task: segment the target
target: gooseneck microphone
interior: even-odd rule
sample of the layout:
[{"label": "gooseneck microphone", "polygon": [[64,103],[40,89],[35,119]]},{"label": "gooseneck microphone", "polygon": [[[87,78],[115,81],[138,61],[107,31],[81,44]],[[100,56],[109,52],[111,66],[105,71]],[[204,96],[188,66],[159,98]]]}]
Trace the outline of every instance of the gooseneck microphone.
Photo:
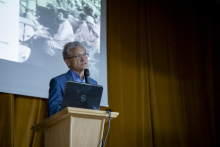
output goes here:
[{"label": "gooseneck microphone", "polygon": [[85,79],[86,83],[90,84],[90,80],[88,79],[90,79],[89,75],[90,76],[89,70],[87,69],[85,69],[84,72]]}]

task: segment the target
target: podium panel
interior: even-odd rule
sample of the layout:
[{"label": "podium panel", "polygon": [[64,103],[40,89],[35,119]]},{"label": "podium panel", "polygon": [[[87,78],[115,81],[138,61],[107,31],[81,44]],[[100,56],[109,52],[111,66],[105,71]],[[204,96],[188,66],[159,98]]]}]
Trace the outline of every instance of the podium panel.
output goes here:
[{"label": "podium panel", "polygon": [[[33,128],[30,128],[34,131],[44,131],[46,126],[45,146],[48,147],[59,147],[63,146],[68,147],[96,147],[100,141],[102,137],[104,129],[104,122],[108,122],[109,116],[107,112],[105,111],[76,108],[74,108],[68,107],[64,109],[38,124],[31,127]],[[112,112],[111,115],[111,119],[117,118],[116,117],[120,114],[116,112]],[[101,147],[101,143],[100,146]]]}]

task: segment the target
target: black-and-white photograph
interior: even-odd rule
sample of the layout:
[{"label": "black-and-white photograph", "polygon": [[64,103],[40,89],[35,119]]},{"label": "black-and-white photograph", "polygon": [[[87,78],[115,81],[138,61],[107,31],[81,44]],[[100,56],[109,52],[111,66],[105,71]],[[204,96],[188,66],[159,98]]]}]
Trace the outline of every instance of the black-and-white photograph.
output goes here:
[{"label": "black-and-white photograph", "polygon": [[100,27],[101,5],[101,0],[19,0],[19,53],[18,62],[37,66],[50,68],[50,67],[55,65],[58,67],[66,67],[62,57],[62,53],[63,47],[66,43],[74,41],[79,41],[83,46],[89,54],[89,69],[94,78],[99,78],[99,71],[97,67],[99,66],[100,48]]}]

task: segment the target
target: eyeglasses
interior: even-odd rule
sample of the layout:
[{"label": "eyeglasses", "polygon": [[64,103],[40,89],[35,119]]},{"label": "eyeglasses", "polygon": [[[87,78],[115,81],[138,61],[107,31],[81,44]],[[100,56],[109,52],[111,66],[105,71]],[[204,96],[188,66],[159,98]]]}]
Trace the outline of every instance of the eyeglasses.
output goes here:
[{"label": "eyeglasses", "polygon": [[89,53],[87,53],[83,54],[84,55],[80,54],[72,57],[68,57],[65,59],[75,58],[79,58],[86,57],[86,59],[89,55]]}]

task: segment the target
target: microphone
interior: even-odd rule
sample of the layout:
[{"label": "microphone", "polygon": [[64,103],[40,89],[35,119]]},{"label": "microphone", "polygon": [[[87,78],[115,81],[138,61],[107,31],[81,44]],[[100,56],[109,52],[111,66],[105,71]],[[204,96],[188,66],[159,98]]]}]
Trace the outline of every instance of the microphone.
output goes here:
[{"label": "microphone", "polygon": [[85,80],[87,84],[90,84],[90,80],[89,82],[90,76],[89,78],[90,74],[88,69],[85,69],[84,72]]}]

